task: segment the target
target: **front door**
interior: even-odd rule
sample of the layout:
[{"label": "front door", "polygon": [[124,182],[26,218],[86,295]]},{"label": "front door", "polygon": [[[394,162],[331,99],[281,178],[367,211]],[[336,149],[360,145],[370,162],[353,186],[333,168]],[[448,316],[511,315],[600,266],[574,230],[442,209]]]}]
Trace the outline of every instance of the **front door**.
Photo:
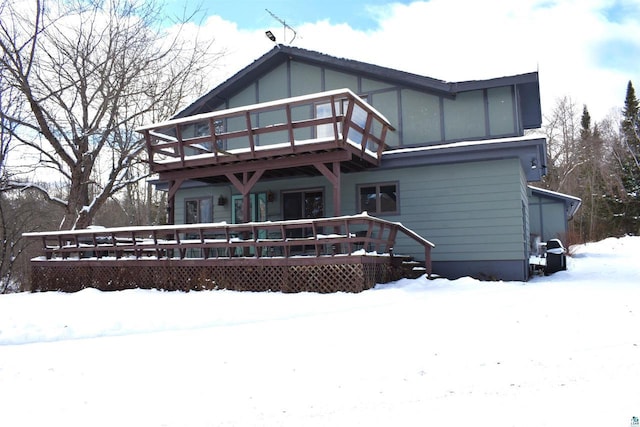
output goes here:
[{"label": "front door", "polygon": [[[250,222],[263,222],[267,220],[267,193],[250,193],[249,197],[250,207]],[[232,195],[232,223],[237,224],[242,223],[243,213],[243,195]],[[248,256],[254,254],[254,248],[245,248],[245,251],[237,251],[243,253],[240,255]],[[265,239],[268,236],[266,230],[259,230],[258,235],[253,238]],[[245,235],[241,238],[245,239],[250,236]]]},{"label": "front door", "polygon": [[[296,192],[286,192],[282,194],[283,212],[283,220],[289,220],[311,218],[319,218],[324,216],[324,195],[322,190],[307,190]],[[287,237],[298,238],[311,236],[312,230],[293,229],[287,231]]]},{"label": "front door", "polygon": [[[250,200],[250,222],[262,222],[267,220],[267,193],[251,193],[249,198]],[[232,195],[232,222],[235,224],[242,223],[243,211],[243,195]]]},{"label": "front door", "polygon": [[308,191],[292,192],[287,192],[283,193],[283,219],[288,220],[310,218],[319,218],[324,216],[324,196],[322,190],[306,190]]}]

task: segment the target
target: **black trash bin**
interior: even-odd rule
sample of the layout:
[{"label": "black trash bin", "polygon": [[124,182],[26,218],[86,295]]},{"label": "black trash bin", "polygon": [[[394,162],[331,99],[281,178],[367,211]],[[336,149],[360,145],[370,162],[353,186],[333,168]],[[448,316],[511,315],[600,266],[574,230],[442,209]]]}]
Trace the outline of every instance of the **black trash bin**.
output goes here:
[{"label": "black trash bin", "polygon": [[544,271],[546,275],[554,273],[562,270],[566,270],[566,258],[565,249],[559,239],[552,239],[546,242],[546,265]]}]

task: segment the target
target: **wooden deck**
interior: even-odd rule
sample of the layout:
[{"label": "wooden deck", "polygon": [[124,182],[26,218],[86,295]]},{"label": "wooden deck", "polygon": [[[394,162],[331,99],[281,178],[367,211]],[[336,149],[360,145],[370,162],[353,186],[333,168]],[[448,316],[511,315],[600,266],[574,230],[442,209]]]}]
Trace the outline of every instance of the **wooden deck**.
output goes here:
[{"label": "wooden deck", "polygon": [[199,181],[207,183],[230,183],[243,197],[243,222],[249,222],[249,196],[255,184],[262,179],[286,179],[298,177],[324,176],[333,187],[333,216],[341,216],[341,174],[362,171],[380,165],[387,132],[394,129],[389,121],[374,108],[348,89],[331,91],[233,108],[170,120],[141,127],[136,130],[143,135],[146,144],[151,171],[157,173],[159,181],[166,183],[168,189],[169,223],[174,223],[174,205],[176,193],[186,181]]},{"label": "wooden deck", "polygon": [[399,279],[402,273],[393,250],[398,233],[405,234],[425,249],[426,274],[431,274],[431,243],[399,224],[363,215],[287,221],[234,224],[199,224],[146,227],[94,228],[85,230],[27,233],[25,237],[41,241],[42,256],[32,259],[33,281],[37,290],[60,290],[73,291],[87,287],[109,290],[130,288],[191,289],[224,289],[297,292],[303,291],[326,292],[346,291],[358,292],[380,283]]},{"label": "wooden deck", "polygon": [[262,161],[268,174],[283,176],[317,163],[344,162],[344,168],[361,169],[366,167],[379,165],[387,131],[392,128],[386,118],[348,89],[342,89],[305,96],[296,97],[170,120],[141,127],[136,130],[143,134],[146,142],[152,171],[158,173],[163,180],[184,179],[201,179],[214,182],[216,178],[225,180],[228,174],[242,172],[237,167],[239,163],[249,162],[251,172],[262,167],[256,164]]}]

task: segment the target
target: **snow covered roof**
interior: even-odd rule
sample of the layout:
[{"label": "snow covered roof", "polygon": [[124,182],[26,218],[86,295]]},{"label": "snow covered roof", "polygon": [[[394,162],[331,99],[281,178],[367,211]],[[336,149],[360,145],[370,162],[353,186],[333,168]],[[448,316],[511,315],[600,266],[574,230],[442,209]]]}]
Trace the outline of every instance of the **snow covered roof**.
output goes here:
[{"label": "snow covered roof", "polygon": [[560,201],[564,203],[566,208],[568,218],[570,219],[574,216],[578,209],[581,205],[582,201],[580,198],[566,194],[545,189],[529,185],[529,190],[530,188],[533,194],[542,197],[553,199]]},{"label": "snow covered roof", "polygon": [[445,164],[499,159],[518,158],[529,182],[540,181],[546,172],[546,141],[545,137],[522,136],[518,137],[462,141],[445,144],[436,144],[428,146],[421,146],[393,149],[384,151],[380,168],[392,168],[425,165]]}]

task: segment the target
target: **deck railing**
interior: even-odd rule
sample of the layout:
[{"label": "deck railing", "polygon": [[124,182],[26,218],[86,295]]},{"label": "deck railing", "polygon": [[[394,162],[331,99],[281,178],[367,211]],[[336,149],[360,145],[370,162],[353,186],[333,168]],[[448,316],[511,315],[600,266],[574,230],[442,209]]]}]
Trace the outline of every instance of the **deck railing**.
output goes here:
[{"label": "deck railing", "polygon": [[347,88],[310,95],[290,98],[170,120],[137,128],[145,137],[150,163],[153,171],[158,172],[188,167],[195,167],[278,156],[337,149],[348,149],[371,163],[379,164],[387,131],[393,128],[385,117]]},{"label": "deck railing", "polygon": [[425,248],[425,263],[429,275],[431,261],[430,252],[433,244],[400,224],[362,214],[340,217],[270,222],[255,222],[243,224],[215,223],[138,227],[96,228],[78,230],[26,233],[24,237],[41,241],[42,247],[42,259],[67,261],[82,260],[139,260],[147,258],[166,259],[218,259],[243,257],[281,259],[297,256],[321,257],[392,253],[396,238],[399,232],[406,235]]}]

